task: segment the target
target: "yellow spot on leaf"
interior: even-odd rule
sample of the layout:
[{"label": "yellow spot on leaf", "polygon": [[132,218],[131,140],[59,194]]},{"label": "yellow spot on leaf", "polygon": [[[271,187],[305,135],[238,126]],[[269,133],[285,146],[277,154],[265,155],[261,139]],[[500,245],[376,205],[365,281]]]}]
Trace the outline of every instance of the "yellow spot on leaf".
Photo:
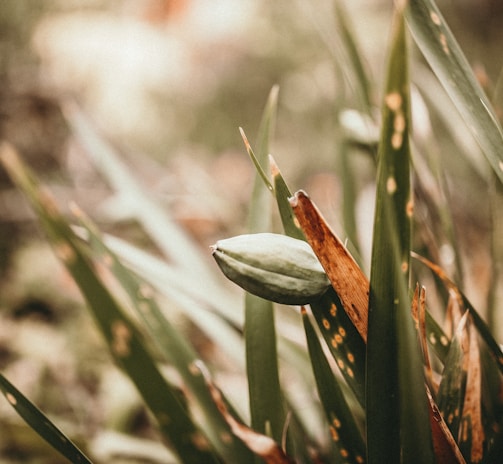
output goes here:
[{"label": "yellow spot on leaf", "polygon": [[338,362],[337,363],[339,367],[341,370],[344,369],[345,365],[343,361],[340,359],[336,361]]},{"label": "yellow spot on leaf", "polygon": [[430,14],[430,17],[432,21],[435,25],[439,26],[441,25],[441,21],[439,17],[436,13],[432,11]]},{"label": "yellow spot on leaf", "polygon": [[350,363],[354,363],[355,359],[353,354],[351,353],[347,353],[347,357]]},{"label": "yellow spot on leaf", "polygon": [[399,132],[394,132],[391,138],[391,144],[393,148],[393,149],[397,150],[402,146],[403,140],[403,133]]},{"label": "yellow spot on leaf", "polygon": [[407,272],[409,267],[408,262],[403,262],[401,266],[401,269],[403,273],[406,273]]},{"label": "yellow spot on leaf", "polygon": [[132,334],[129,327],[121,320],[116,320],[118,321],[114,321],[111,327],[112,341],[111,345],[114,353],[119,357],[127,357],[130,353],[130,342]]},{"label": "yellow spot on leaf", "polygon": [[327,319],[323,318],[322,322],[323,326],[326,330],[330,329],[330,323]]},{"label": "yellow spot on leaf", "polygon": [[414,209],[414,205],[413,200],[409,200],[406,205],[406,214],[410,219],[413,215]]},{"label": "yellow spot on leaf", "polygon": [[8,401],[12,406],[16,406],[17,404],[17,400],[14,395],[10,394],[12,393],[8,393],[7,392],[6,397]]},{"label": "yellow spot on leaf", "polygon": [[339,436],[337,431],[331,426],[329,427],[330,431],[331,437],[334,442],[337,442],[339,440]]},{"label": "yellow spot on leaf", "polygon": [[443,334],[440,338],[440,342],[443,346],[447,346],[448,344],[448,340],[446,336],[444,335]]},{"label": "yellow spot on leaf", "polygon": [[436,337],[434,333],[431,333],[429,337],[429,340],[432,345],[434,345],[438,342],[437,341]]},{"label": "yellow spot on leaf", "polygon": [[341,427],[341,421],[336,418],[334,418],[332,422],[333,426],[338,429]]},{"label": "yellow spot on leaf", "polygon": [[445,35],[444,34],[440,34],[439,38],[444,52],[448,55],[450,54],[450,51],[447,43],[447,39]]},{"label": "yellow spot on leaf", "polygon": [[335,317],[337,313],[337,306],[334,304],[332,304],[330,310],[330,312],[331,316]]},{"label": "yellow spot on leaf", "polygon": [[394,177],[390,176],[387,180],[386,184],[386,188],[388,193],[391,194],[395,193],[397,189],[397,186],[396,181]]},{"label": "yellow spot on leaf", "polygon": [[345,337],[346,333],[345,329],[343,327],[339,327],[338,331],[341,336],[344,337]]},{"label": "yellow spot on leaf", "polygon": [[405,117],[404,116],[402,112],[398,112],[395,116],[393,124],[394,131],[396,132],[403,133],[405,129],[406,125]]},{"label": "yellow spot on leaf", "polygon": [[348,367],[346,370],[347,375],[351,378],[354,378],[354,373],[352,369]]},{"label": "yellow spot on leaf", "polygon": [[334,335],[334,338],[338,344],[341,344],[343,342],[343,338],[338,334]]},{"label": "yellow spot on leaf", "polygon": [[342,457],[347,458],[349,456],[349,452],[345,449],[341,449],[340,453]]},{"label": "yellow spot on leaf", "polygon": [[399,92],[393,92],[391,93],[386,95],[385,98],[385,102],[389,109],[396,112],[401,107],[402,103],[402,98]]},{"label": "yellow spot on leaf", "polygon": [[72,247],[68,244],[63,242],[64,243],[60,243],[55,246],[55,252],[59,259],[63,261],[64,263],[68,264],[72,264],[74,261],[76,256],[74,251]]}]

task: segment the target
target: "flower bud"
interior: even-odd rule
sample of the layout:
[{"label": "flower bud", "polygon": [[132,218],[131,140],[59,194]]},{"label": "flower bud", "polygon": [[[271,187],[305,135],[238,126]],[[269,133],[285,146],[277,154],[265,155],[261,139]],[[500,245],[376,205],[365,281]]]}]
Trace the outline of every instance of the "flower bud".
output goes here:
[{"label": "flower bud", "polygon": [[307,304],[322,295],[330,287],[330,283],[322,267],[310,246],[306,242],[283,235],[268,233],[260,233],[238,236],[218,241],[212,248],[212,254],[225,276],[248,292],[261,297],[281,304],[298,305]]}]

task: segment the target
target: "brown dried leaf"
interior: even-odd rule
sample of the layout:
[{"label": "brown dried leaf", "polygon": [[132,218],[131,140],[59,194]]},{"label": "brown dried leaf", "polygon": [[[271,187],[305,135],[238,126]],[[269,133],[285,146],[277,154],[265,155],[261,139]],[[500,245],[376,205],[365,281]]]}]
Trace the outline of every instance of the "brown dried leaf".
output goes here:
[{"label": "brown dried leaf", "polygon": [[444,464],[465,464],[465,460],[461,453],[457,444],[431,395],[430,391],[426,386],[430,407],[430,422],[434,449],[437,462]]},{"label": "brown dried leaf", "polygon": [[461,295],[457,289],[448,286],[448,291],[449,295],[448,302],[446,310],[445,325],[445,332],[449,335],[454,331],[459,324],[465,310]]},{"label": "brown dried leaf", "polygon": [[464,432],[466,427],[471,427],[471,462],[479,462],[483,459],[485,435],[482,422],[481,399],[481,372],[479,348],[477,333],[472,324],[467,326],[469,341],[467,375],[466,389],[461,424],[460,437],[460,441],[464,440]]},{"label": "brown dried leaf", "polygon": [[433,379],[433,371],[431,365],[427,341],[426,322],[426,291],[425,287],[419,288],[418,284],[416,287],[412,302],[412,316],[415,322],[416,329],[417,329],[425,366],[426,380],[430,389],[436,389],[436,385]]},{"label": "brown dried leaf", "polygon": [[299,191],[290,199],[290,203],[302,230],[323,267],[346,312],[365,342],[367,338],[368,313],[369,281],[341,241],[331,229],[317,208],[304,191]]},{"label": "brown dried leaf", "polygon": [[254,453],[263,459],[266,464],[293,464],[294,461],[288,457],[280,446],[271,438],[257,432],[236,420],[229,411],[218,388],[213,382],[207,369],[201,361],[197,366],[204,377],[206,383],[215,404],[234,434]]}]

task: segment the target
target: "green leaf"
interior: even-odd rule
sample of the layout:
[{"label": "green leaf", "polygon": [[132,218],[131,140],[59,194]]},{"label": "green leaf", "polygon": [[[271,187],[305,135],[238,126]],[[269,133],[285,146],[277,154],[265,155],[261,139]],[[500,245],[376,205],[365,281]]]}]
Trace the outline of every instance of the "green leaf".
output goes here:
[{"label": "green leaf", "polygon": [[107,266],[106,261],[97,267],[92,263],[81,243],[59,211],[51,196],[39,187],[35,177],[21,161],[13,150],[4,146],[0,158],[12,179],[28,198],[52,244],[57,255],[65,265],[79,287],[86,300],[98,326],[102,332],[109,346],[110,352],[116,362],[127,374],[136,386],[144,401],[158,421],[160,430],[176,451],[183,462],[219,462],[212,450],[206,447],[206,439],[196,427],[188,413],[185,402],[179,391],[169,384],[160,372],[153,357],[145,348],[145,342],[136,327],[99,278],[99,270],[105,271]]},{"label": "green leaf", "polygon": [[[343,376],[362,406],[365,404],[365,342],[346,313],[339,297],[333,288],[330,288],[323,296],[310,302],[311,309],[329,349],[335,360]],[[305,236],[294,217],[289,200],[291,193],[275,163],[271,163],[271,169],[273,177],[275,195],[282,221],[286,234],[305,241]],[[369,283],[365,282],[367,289]]]},{"label": "green leaf", "polygon": [[307,312],[303,309],[302,316],[313,370],[319,395],[325,411],[335,449],[338,454],[335,458],[335,462],[364,462],[365,456],[365,447],[363,438],[340,386],[329,365],[317,335],[309,319]]},{"label": "green leaf", "polygon": [[64,434],[32,403],[3,376],[0,373],[0,388],[10,404],[32,429],[36,432],[54,448],[64,456],[71,462],[76,464],[81,463],[92,463],[65,434]]},{"label": "green leaf", "polygon": [[378,150],[378,169],[374,231],[371,266],[367,356],[366,400],[368,459],[370,463],[418,463],[435,462],[433,453],[429,417],[429,405],[426,394],[421,355],[412,321],[407,287],[408,283],[412,205],[410,183],[409,110],[409,88],[406,37],[402,12],[398,7],[394,19],[383,106],[381,137]]},{"label": "green leaf", "polygon": [[355,91],[362,109],[367,114],[371,115],[372,111],[372,88],[369,76],[371,76],[367,69],[362,58],[354,35],[353,28],[344,7],[344,2],[334,1],[336,25],[336,29],[341,40],[342,46],[346,56],[346,60],[344,62],[351,71],[349,78],[351,85],[355,87]]},{"label": "green leaf", "polygon": [[[103,238],[104,242],[109,249],[113,251],[128,268],[136,273],[164,299],[173,304],[188,318],[202,330],[225,354],[238,368],[244,367],[244,344],[240,332],[243,325],[243,318],[236,309],[239,304],[239,299],[230,297],[227,293],[222,291],[217,294],[208,294],[203,281],[195,288],[193,284],[193,276],[184,275],[176,268],[154,256],[118,238],[105,234]],[[89,245],[94,249],[94,242]]]},{"label": "green leaf", "polygon": [[[270,435],[276,441],[281,443],[283,438],[283,430],[286,418],[279,378],[276,334],[274,318],[274,308],[271,302],[247,293],[245,297],[245,333],[247,372],[250,400],[250,407],[252,428],[258,432]],[[245,136],[244,139],[246,147],[258,170],[255,180],[249,212],[249,233],[269,231],[271,226],[271,200],[269,194],[270,183],[260,167],[265,164],[268,154],[269,144],[275,117],[277,102],[278,88],[274,86],[270,93],[262,118],[259,131],[257,145],[259,149],[256,158]]]},{"label": "green leaf", "polygon": [[459,297],[465,309],[470,311],[473,322],[483,340],[486,344],[500,372],[503,373],[503,352],[500,346],[493,336],[488,326],[468,299],[458,287],[446,274],[441,268],[425,258],[420,256],[412,252],[412,256],[420,261],[431,269],[442,281],[446,288],[453,290]]},{"label": "green leaf", "polygon": [[65,103],[64,112],[74,135],[84,148],[96,168],[103,176],[119,198],[126,203],[128,213],[138,221],[163,253],[172,262],[181,269],[189,270],[192,275],[196,274],[209,283],[213,281],[213,273],[194,242],[190,238],[169,215],[163,207],[153,200],[124,164],[119,155],[107,141],[98,134],[84,114],[76,105]]},{"label": "green leaf", "polygon": [[476,79],[465,57],[440,12],[434,0],[409,0],[406,15],[409,27],[417,44],[428,62],[442,84],[480,146],[483,152],[499,179],[503,182],[503,155],[501,149],[503,145],[503,131],[487,98]]},{"label": "green leaf", "polygon": [[307,240],[295,219],[289,200],[292,195],[280,171],[273,158],[271,156],[270,160],[271,172],[273,180],[274,190],[273,190],[276,201],[285,233],[289,236],[301,240]]},{"label": "green leaf", "polygon": [[346,313],[342,304],[334,289],[330,289],[323,297],[318,300],[311,302],[310,306],[317,323],[331,353],[339,368],[341,373],[362,407],[365,407],[365,370],[366,348],[365,343]]},{"label": "green leaf", "polygon": [[177,370],[190,394],[191,399],[202,413],[202,423],[203,429],[214,447],[227,462],[252,462],[252,452],[233,436],[229,426],[220,413],[214,401],[201,371],[202,361],[189,341],[165,317],[155,298],[155,290],[146,282],[125,267],[116,256],[103,242],[101,237],[89,218],[79,215],[80,221],[87,231],[89,243],[93,250],[93,258],[108,263],[108,267],[131,301],[139,319],[143,321],[154,343],[160,352]]}]

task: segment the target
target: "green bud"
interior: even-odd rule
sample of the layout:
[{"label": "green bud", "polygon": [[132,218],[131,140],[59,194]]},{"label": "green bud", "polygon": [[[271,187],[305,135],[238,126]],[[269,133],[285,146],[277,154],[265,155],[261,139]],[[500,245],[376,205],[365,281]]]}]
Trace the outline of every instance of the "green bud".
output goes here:
[{"label": "green bud", "polygon": [[212,248],[213,256],[225,276],[248,292],[261,297],[281,304],[298,305],[307,304],[322,295],[329,288],[330,283],[322,267],[310,246],[306,242],[283,235],[268,233],[260,233],[238,236],[218,241]]}]

